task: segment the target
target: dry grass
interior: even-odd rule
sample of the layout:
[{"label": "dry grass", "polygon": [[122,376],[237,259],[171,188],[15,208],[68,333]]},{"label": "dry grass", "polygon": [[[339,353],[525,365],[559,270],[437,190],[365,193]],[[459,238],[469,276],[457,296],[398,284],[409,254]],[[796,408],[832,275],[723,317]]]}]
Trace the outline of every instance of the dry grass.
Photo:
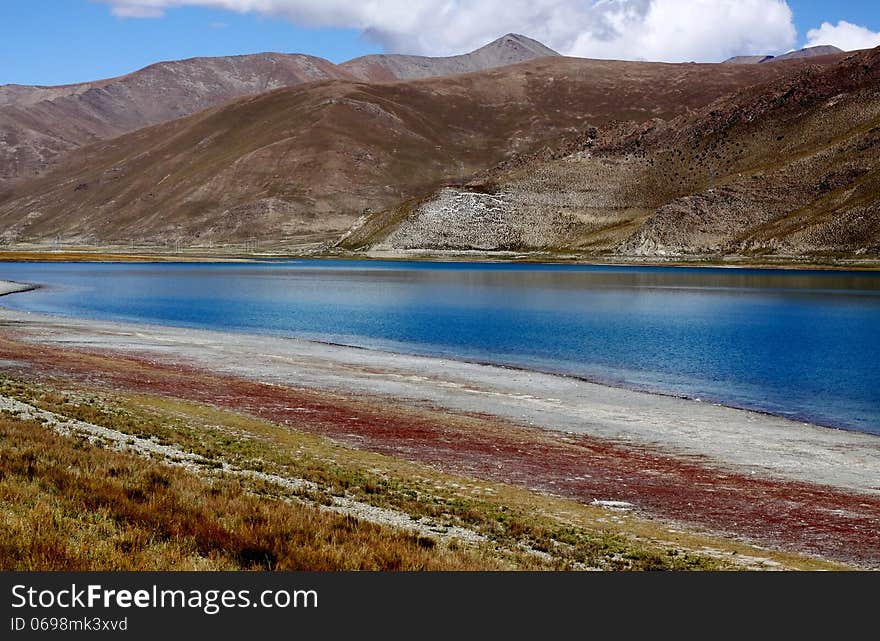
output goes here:
[{"label": "dry grass", "polygon": [[[463,527],[484,536],[490,543],[468,548],[487,566],[527,569],[559,569],[589,567],[624,570],[669,569],[684,570],[771,566],[802,569],[829,569],[841,566],[792,554],[759,549],[733,540],[689,532],[632,514],[617,513],[512,486],[442,473],[431,467],[372,452],[357,450],[324,437],[222,409],[163,396],[115,393],[91,388],[58,390],[28,382],[0,378],[0,392],[59,414],[195,453],[213,463],[200,472],[209,475],[225,464],[241,469],[265,472],[289,479],[305,479],[318,487],[298,497],[325,505],[342,496],[431,522],[442,531],[447,526]],[[291,497],[277,486],[260,488],[266,502]],[[440,554],[446,550],[439,544],[432,551]],[[422,538],[421,545],[432,545]]]},{"label": "dry grass", "polygon": [[[570,499],[548,495],[512,485],[446,474],[424,464],[352,448],[316,435],[287,428],[254,417],[178,399],[138,394],[115,397],[111,404],[118,412],[112,422],[129,432],[153,435],[163,442],[194,444],[193,435],[200,435],[194,450],[203,453],[210,447],[225,460],[246,467],[256,464],[262,469],[293,471],[336,491],[341,488],[361,500],[476,530],[504,547],[526,546],[547,552],[563,563],[582,563],[612,570],[713,570],[743,567],[734,562],[748,556],[756,560],[750,567],[774,566],[802,570],[841,570],[843,565],[793,553],[757,548],[746,543],[687,530],[625,512],[612,512]],[[72,411],[81,416],[103,421],[95,412],[96,398]]]},{"label": "dry grass", "polygon": [[254,494],[235,480],[221,479],[211,482],[184,470],[148,462],[141,458],[97,447],[83,440],[59,436],[37,422],[22,420],[0,414],[0,567],[4,570],[358,570],[460,570],[499,569],[506,566],[478,557],[475,553],[441,546],[435,541],[301,505]]}]

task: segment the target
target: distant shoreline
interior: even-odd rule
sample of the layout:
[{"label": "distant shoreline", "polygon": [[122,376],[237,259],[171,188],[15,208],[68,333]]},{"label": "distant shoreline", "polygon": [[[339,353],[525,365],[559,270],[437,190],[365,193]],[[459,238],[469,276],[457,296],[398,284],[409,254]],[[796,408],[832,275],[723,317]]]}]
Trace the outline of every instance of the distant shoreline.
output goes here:
[{"label": "distant shoreline", "polygon": [[0,250],[0,264],[7,262],[186,263],[254,263],[305,260],[337,260],[440,263],[447,262],[461,263],[608,266],[633,267],[670,267],[693,268],[830,271],[872,272],[880,271],[880,259],[830,259],[826,262],[814,257],[799,260],[782,258],[762,261],[740,257],[696,256],[688,258],[679,256],[666,259],[657,257],[596,256],[571,254],[553,255],[544,253],[496,252],[476,252],[419,250],[392,252],[368,252],[278,253],[245,254],[227,253],[189,253],[173,254],[116,252],[110,249],[97,249],[93,251],[28,251]]}]

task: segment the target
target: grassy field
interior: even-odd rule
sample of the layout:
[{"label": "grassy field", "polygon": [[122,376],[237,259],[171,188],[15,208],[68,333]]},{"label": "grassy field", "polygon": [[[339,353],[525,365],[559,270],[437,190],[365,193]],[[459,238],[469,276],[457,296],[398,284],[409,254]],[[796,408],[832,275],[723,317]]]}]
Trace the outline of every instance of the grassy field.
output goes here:
[{"label": "grassy field", "polygon": [[86,440],[61,437],[45,429],[43,424],[0,416],[0,440],[4,445],[0,464],[0,566],[5,570],[436,570],[497,569],[505,567],[470,551],[439,547],[433,540],[258,493],[255,489],[235,479],[204,479],[194,474],[89,444]]},{"label": "grassy field", "polygon": [[[352,448],[326,438],[206,405],[162,397],[126,394],[92,389],[60,389],[2,378],[0,394],[54,413],[60,419],[73,419],[128,435],[128,444],[143,439],[200,457],[198,465],[182,466],[179,457],[139,453],[70,429],[63,435],[48,422],[5,413],[0,419],[0,513],[4,526],[0,535],[0,568],[30,570],[246,569],[311,570],[364,569],[381,570],[578,569],[649,570],[692,570],[754,568],[816,569],[838,567],[822,561],[755,548],[735,541],[683,531],[661,523],[507,485],[447,475],[427,466]],[[347,502],[405,515],[423,531],[364,520],[331,508]],[[267,479],[305,480],[309,487],[298,490]],[[455,530],[472,533],[470,540],[458,540]],[[437,534],[424,534],[425,523]]]}]

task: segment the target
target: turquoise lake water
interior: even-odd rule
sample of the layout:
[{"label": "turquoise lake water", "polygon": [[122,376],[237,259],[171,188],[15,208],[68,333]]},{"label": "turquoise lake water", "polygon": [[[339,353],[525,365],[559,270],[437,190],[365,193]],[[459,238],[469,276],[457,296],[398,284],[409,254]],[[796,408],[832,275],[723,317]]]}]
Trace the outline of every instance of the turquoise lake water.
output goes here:
[{"label": "turquoise lake water", "polygon": [[642,267],[530,265],[315,260],[256,264],[0,264],[0,279],[45,285],[38,291],[1,298],[0,304],[16,309],[87,318],[129,321],[287,336],[381,349],[522,367],[763,411],[824,425],[880,434],[880,273]]}]

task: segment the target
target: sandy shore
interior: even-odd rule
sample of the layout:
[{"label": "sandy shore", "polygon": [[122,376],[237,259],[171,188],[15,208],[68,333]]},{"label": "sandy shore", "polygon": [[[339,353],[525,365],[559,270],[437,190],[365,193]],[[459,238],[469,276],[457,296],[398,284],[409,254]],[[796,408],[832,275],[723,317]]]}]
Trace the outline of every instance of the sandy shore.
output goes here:
[{"label": "sandy shore", "polygon": [[[144,356],[168,363],[179,363],[231,376],[266,383],[382,398],[416,406],[428,406],[457,412],[492,416],[522,425],[606,439],[630,446],[646,446],[678,456],[699,457],[707,464],[772,479],[791,480],[880,495],[880,437],[824,428],[756,413],[682,399],[608,387],[571,378],[442,359],[395,354],[288,339],[178,328],[67,319],[0,309],[0,326],[22,340],[48,346],[71,347]],[[0,282],[0,292],[21,291],[21,285]]]}]

